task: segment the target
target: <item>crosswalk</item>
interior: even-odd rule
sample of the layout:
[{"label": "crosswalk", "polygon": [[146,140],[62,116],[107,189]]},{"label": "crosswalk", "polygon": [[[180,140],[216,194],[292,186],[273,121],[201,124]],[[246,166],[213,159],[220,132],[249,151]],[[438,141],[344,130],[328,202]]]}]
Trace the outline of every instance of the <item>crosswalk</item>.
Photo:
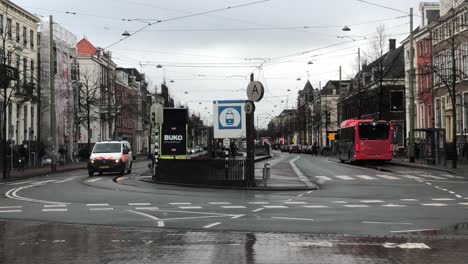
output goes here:
[{"label": "crosswalk", "polygon": [[429,180],[449,180],[458,179],[458,177],[451,175],[443,175],[421,174],[414,175],[406,174],[377,174],[375,175],[316,175],[311,177],[317,180],[322,182],[341,181],[373,181],[386,180],[390,181],[407,180],[416,180],[420,181]]}]

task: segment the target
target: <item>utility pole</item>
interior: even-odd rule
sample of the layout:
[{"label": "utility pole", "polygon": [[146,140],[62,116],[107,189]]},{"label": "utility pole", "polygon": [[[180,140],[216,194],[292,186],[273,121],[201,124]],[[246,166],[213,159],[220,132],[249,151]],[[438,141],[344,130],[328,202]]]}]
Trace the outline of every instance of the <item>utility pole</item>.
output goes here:
[{"label": "utility pole", "polygon": [[[255,148],[254,141],[254,111],[253,109],[251,113],[246,113],[246,129],[247,151],[246,170],[247,185],[250,187],[255,187],[256,183],[255,182],[255,175],[254,160],[255,156],[254,149]],[[250,81],[253,82],[254,80],[254,76],[253,72],[250,76]]]},{"label": "utility pole", "polygon": [[360,119],[362,114],[361,111],[362,106],[362,102],[361,97],[362,97],[361,92],[361,56],[361,52],[359,47],[358,50],[358,119]]},{"label": "utility pole", "polygon": [[409,38],[410,46],[409,55],[410,59],[409,82],[409,121],[409,157],[409,161],[413,163],[415,162],[414,127],[415,127],[414,120],[414,115],[415,111],[414,106],[414,80],[413,82],[414,74],[414,54],[413,43],[414,39],[413,26],[413,8],[410,8],[410,40]]},{"label": "utility pole", "polygon": [[57,149],[56,126],[55,91],[54,85],[55,77],[55,62],[54,49],[53,26],[53,17],[49,16],[50,33],[49,38],[50,36],[50,44],[49,51],[50,59],[49,63],[50,69],[50,74],[49,78],[50,86],[50,128],[52,149],[51,152],[51,170],[56,172],[57,154]]}]

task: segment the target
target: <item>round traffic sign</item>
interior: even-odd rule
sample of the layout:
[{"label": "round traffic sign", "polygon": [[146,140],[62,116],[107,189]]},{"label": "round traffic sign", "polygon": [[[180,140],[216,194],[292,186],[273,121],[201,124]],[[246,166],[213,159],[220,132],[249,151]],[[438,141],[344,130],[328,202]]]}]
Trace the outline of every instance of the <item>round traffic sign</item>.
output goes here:
[{"label": "round traffic sign", "polygon": [[254,81],[250,82],[247,88],[247,96],[250,101],[258,102],[259,101],[263,98],[264,92],[264,87],[262,83],[258,81]]},{"label": "round traffic sign", "polygon": [[251,101],[247,101],[244,106],[244,109],[246,114],[250,114],[255,111],[255,104]]}]

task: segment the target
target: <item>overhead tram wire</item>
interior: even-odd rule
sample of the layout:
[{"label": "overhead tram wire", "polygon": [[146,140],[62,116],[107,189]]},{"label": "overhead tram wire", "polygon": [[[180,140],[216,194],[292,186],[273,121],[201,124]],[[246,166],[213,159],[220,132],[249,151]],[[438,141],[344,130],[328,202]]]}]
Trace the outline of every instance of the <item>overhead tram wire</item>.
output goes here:
[{"label": "overhead tram wire", "polygon": [[183,19],[187,18],[192,17],[214,13],[228,10],[235,9],[247,6],[254,5],[262,3],[272,1],[270,0],[260,0],[262,1],[249,2],[249,3],[232,6],[229,6],[225,8],[223,8],[212,10],[196,13],[183,16],[176,17],[163,20],[156,20],[155,22],[151,22],[130,34],[130,36],[125,37],[115,42],[104,48],[104,49],[108,49],[113,46],[127,39],[144,30],[149,27],[153,26],[155,24],[166,22]]},{"label": "overhead tram wire", "polygon": [[361,0],[356,0],[356,1],[364,3],[375,6],[390,10],[406,14],[409,16],[409,12],[408,12],[394,8],[390,7],[375,3],[369,1]]}]

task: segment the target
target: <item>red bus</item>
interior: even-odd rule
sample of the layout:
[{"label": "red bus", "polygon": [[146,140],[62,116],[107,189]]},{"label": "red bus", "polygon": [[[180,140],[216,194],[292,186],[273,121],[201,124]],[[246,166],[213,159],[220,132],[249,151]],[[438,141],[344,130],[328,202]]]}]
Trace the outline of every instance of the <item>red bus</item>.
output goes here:
[{"label": "red bus", "polygon": [[391,123],[386,121],[381,121],[352,119],[350,120],[343,121],[338,131],[338,157],[341,162],[350,161],[379,161],[383,162],[392,160],[392,151],[393,129]]}]

